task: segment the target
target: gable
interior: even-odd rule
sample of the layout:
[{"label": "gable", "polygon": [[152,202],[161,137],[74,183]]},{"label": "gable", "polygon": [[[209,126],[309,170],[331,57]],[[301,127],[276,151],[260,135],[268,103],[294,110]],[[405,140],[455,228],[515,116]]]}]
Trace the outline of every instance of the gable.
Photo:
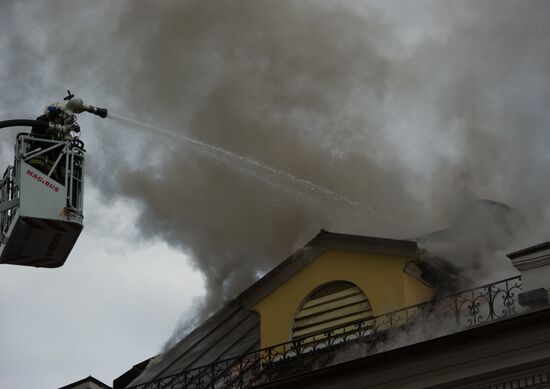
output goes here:
[{"label": "gable", "polygon": [[403,257],[411,260],[418,259],[419,250],[416,242],[409,240],[401,240],[335,233],[323,230],[303,247],[283,261],[263,277],[252,285],[236,298],[248,308],[252,308],[262,299],[298,272],[330,249],[363,252],[374,254],[380,254]]},{"label": "gable", "polygon": [[[429,300],[434,296],[434,290],[416,278],[404,272],[411,259],[403,256],[335,249],[328,249],[256,303],[253,308],[260,314],[261,340],[262,348],[291,340],[296,317],[304,302],[314,291],[327,284],[337,281],[351,283],[361,290],[368,299],[373,315],[378,315]],[[346,300],[341,301],[347,304]]]}]

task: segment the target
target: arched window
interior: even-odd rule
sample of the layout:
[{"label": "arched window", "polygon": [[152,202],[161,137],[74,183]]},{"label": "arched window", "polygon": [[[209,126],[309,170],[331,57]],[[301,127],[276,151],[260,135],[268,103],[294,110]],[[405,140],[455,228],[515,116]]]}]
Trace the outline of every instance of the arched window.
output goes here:
[{"label": "arched window", "polygon": [[348,323],[371,317],[372,313],[370,303],[365,294],[353,283],[341,281],[336,281],[325,284],[313,292],[304,302],[295,317],[293,329],[293,338],[305,336],[335,327],[339,327]]}]

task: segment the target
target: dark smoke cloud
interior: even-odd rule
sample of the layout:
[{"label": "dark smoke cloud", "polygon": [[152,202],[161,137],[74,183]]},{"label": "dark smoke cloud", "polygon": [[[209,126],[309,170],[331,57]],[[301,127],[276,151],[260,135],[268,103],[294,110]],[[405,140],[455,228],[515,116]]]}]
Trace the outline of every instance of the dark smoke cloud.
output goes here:
[{"label": "dark smoke cloud", "polygon": [[[339,192],[377,212],[361,211],[285,182],[279,190],[207,157],[192,147],[150,137],[146,142],[127,130],[117,137],[106,131],[89,158],[91,181],[109,195],[124,196],[143,205],[139,225],[144,237],[160,237],[192,255],[194,265],[204,273],[210,290],[203,314],[207,314],[300,246],[322,228],[334,231],[401,238],[416,236],[447,226],[464,207],[481,197],[501,201],[529,216],[532,229],[497,246],[499,252],[518,244],[534,243],[546,233],[547,163],[550,56],[550,4],[545,1],[427,1],[413,10],[404,4],[305,1],[265,2],[176,1],[152,2],[146,0],[99,4],[98,8],[79,2],[60,2],[55,6],[38,3],[25,7],[10,2],[2,6],[18,16],[32,9],[34,21],[29,31],[6,44],[19,52],[4,67],[29,74],[39,83],[44,69],[53,80],[78,79],[77,86],[122,113],[247,156]],[[56,38],[35,42],[25,34],[56,32]],[[477,261],[488,269],[504,266],[503,262]],[[12,104],[23,100],[23,91],[2,102]],[[61,27],[73,16],[68,35]],[[458,265],[472,264],[457,257]],[[110,126],[121,127],[123,123],[110,121]],[[474,227],[484,231],[483,220]]]},{"label": "dark smoke cloud", "polygon": [[[121,34],[133,35],[133,20],[155,12],[158,19],[154,33],[143,44],[135,88],[130,96],[132,106],[145,111],[156,101],[154,112],[163,127],[179,127],[187,135],[261,161],[329,188],[336,188],[355,200],[386,213],[390,209],[383,204],[414,203],[402,189],[403,173],[389,164],[383,167],[375,158],[383,152],[377,145],[378,131],[365,132],[380,125],[375,110],[371,118],[364,111],[375,107],[383,97],[390,66],[378,47],[388,29],[376,22],[369,23],[342,7],[300,2],[256,4],[252,2],[222,3],[187,2],[151,11],[151,5],[138,6],[122,19]],[[144,201],[147,205],[141,218],[144,234],[160,234],[173,244],[191,251],[199,268],[206,274],[210,292],[209,310],[253,281],[256,272],[267,270],[309,239],[321,228],[375,234],[399,233],[383,221],[341,204],[305,196],[303,200],[274,189],[188,149],[182,148],[165,156],[156,170],[160,176],[153,178],[152,172],[138,169],[123,175],[121,188],[126,195]]]}]

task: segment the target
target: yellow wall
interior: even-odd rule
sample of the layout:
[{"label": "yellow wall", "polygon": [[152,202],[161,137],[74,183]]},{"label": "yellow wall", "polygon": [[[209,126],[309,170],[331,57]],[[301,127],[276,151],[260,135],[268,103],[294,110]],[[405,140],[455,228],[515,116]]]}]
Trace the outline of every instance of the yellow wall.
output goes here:
[{"label": "yellow wall", "polygon": [[261,321],[261,344],[263,348],[291,340],[292,329],[294,317],[306,297],[318,287],[325,283],[338,280],[351,282],[358,286],[366,295],[370,302],[374,316],[433,299],[434,291],[417,279],[403,272],[403,270],[409,259],[401,257],[353,251],[335,250],[330,250],[321,255],[260,301],[254,308],[260,313]]}]

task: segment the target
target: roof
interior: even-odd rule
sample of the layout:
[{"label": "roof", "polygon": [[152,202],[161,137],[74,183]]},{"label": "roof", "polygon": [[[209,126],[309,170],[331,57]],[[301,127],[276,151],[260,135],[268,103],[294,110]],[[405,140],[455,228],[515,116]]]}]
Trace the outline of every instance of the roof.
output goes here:
[{"label": "roof", "polygon": [[200,366],[219,360],[239,355],[258,348],[260,343],[259,317],[247,309],[236,300],[232,300],[193,331],[166,352],[151,359],[149,365],[145,368],[144,372],[131,382],[130,386],[134,386]]},{"label": "roof", "polygon": [[137,377],[145,370],[149,363],[153,358],[149,358],[135,365],[129,370],[114,380],[113,381],[113,389],[125,388],[127,386]]},{"label": "roof", "polygon": [[[330,249],[350,250],[408,257],[414,263],[422,262],[416,242],[411,240],[399,240],[346,234],[334,233],[322,230],[301,249],[287,258],[280,264],[213,315],[166,352],[143,362],[143,371],[128,386],[135,386],[220,360],[236,356],[260,348],[260,318],[251,310],[252,306],[322,254]],[[114,381],[118,383],[127,383],[127,379],[136,376],[136,365]],[[419,277],[418,274],[411,275]]]},{"label": "roof", "polygon": [[102,382],[95,378],[90,375],[88,377],[59,388],[60,389],[67,389],[74,388],[82,384],[90,382],[95,384],[101,388],[109,389],[113,389],[111,387]]}]

